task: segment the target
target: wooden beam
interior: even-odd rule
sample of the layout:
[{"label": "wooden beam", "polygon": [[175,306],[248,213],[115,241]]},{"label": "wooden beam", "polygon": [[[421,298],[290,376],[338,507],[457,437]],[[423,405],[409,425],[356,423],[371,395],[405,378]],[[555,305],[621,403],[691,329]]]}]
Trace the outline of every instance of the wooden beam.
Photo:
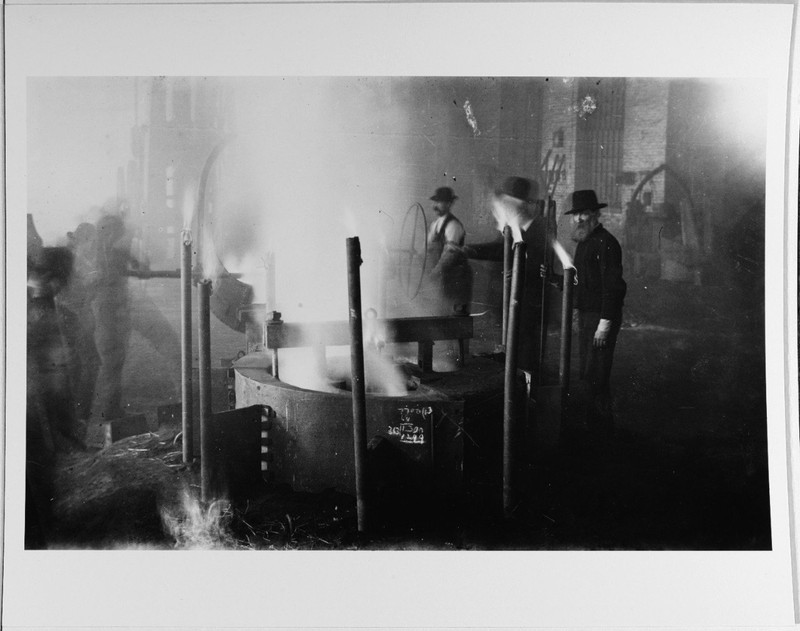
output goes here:
[{"label": "wooden beam", "polygon": [[[469,316],[451,316],[441,317],[432,316],[427,317],[380,319],[366,325],[372,330],[378,329],[386,343],[432,342],[440,340],[457,339],[461,340],[473,338],[473,319]],[[350,342],[349,323],[345,321],[327,321],[329,322],[268,324],[267,329],[267,349],[319,346],[347,346]]]}]

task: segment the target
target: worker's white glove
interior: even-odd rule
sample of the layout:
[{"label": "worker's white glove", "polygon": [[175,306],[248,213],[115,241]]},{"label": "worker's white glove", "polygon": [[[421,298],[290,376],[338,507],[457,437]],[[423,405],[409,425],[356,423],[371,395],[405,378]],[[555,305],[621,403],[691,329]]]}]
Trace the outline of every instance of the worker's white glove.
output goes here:
[{"label": "worker's white glove", "polygon": [[594,335],[593,344],[596,347],[605,347],[611,330],[611,320],[605,319],[600,319],[598,326]]}]

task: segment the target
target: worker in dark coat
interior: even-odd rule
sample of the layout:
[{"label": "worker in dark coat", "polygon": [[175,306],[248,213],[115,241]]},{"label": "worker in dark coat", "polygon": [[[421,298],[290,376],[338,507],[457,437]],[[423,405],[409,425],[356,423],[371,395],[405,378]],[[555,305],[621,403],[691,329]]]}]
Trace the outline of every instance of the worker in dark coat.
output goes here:
[{"label": "worker in dark coat", "polygon": [[526,256],[524,293],[520,308],[520,326],[517,348],[519,369],[535,371],[539,360],[542,294],[542,284],[539,269],[544,260],[546,245],[546,221],[535,209],[539,189],[536,182],[520,177],[508,177],[495,193],[493,199],[493,211],[501,232],[495,240],[478,244],[468,244],[464,249],[469,258],[477,260],[503,261],[504,245],[502,229],[509,224],[517,239],[526,243]]},{"label": "worker in dark coat", "polygon": [[69,281],[72,265],[72,254],[69,249],[61,247],[44,247],[29,219],[27,299],[26,414],[26,505],[25,548],[44,548],[52,522],[51,506],[55,492],[55,466],[57,454],[83,450],[82,431],[77,428],[69,377],[68,355],[59,324],[55,298]]},{"label": "worker in dark coat", "polygon": [[472,296],[473,275],[469,262],[463,251],[466,233],[461,221],[452,214],[452,207],[457,197],[451,187],[439,187],[430,198],[434,203],[433,208],[437,218],[431,225],[427,236],[428,260],[430,267],[430,276],[442,305],[440,311],[442,315],[468,314]]},{"label": "worker in dark coat", "polygon": [[56,297],[56,303],[63,336],[69,353],[69,364],[77,418],[85,425],[89,421],[95,385],[100,362],[94,339],[95,332],[94,317],[92,310],[97,272],[96,265],[96,230],[94,224],[82,223],[74,231],[68,233],[68,246],[74,257],[73,270],[68,284]]},{"label": "worker in dark coat", "polygon": [[[598,202],[595,190],[578,190],[572,193],[570,209],[564,214],[571,215],[573,222],[572,239],[577,243],[574,258],[576,273],[573,304],[578,316],[579,377],[588,385],[588,422],[591,429],[607,436],[613,427],[613,419],[610,390],[610,376],[616,344],[622,321],[622,310],[627,287],[623,278],[622,253],[620,243],[599,221],[600,210],[608,205]],[[553,275],[556,284],[563,285],[563,277]]]}]

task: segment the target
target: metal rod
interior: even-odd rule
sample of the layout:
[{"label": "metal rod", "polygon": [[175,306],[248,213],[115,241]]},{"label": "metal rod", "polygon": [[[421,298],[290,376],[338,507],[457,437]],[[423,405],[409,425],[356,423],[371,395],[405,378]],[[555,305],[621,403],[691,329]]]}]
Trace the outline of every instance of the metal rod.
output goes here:
[{"label": "metal rod", "polygon": [[361,251],[358,237],[347,238],[347,252],[348,278],[351,367],[353,414],[353,426],[358,529],[361,533],[367,530],[368,511],[366,493],[366,472],[367,450],[365,369],[364,364],[363,334],[361,314],[361,294],[360,279]]},{"label": "metal rod", "polygon": [[508,314],[509,313],[505,360],[504,407],[503,442],[503,509],[505,517],[511,517],[517,501],[517,471],[516,452],[518,448],[518,416],[515,412],[516,387],[518,355],[517,347],[520,325],[520,309],[524,294],[526,250],[528,246],[523,242],[516,242],[513,247],[513,262]]},{"label": "metal rod", "polygon": [[547,276],[552,271],[553,261],[553,249],[551,244],[555,234],[550,235],[554,225],[555,211],[555,201],[548,197],[545,203],[545,223],[543,257],[543,264],[546,269],[546,273],[542,280],[541,308],[540,319],[540,337],[538,367],[538,380],[540,385],[542,382],[543,367],[546,350],[548,322],[549,318],[548,301],[548,296],[549,282]]},{"label": "metal rod", "polygon": [[191,463],[193,459],[193,419],[192,346],[192,241],[191,232],[187,230],[183,232],[181,266],[181,346],[182,368],[181,382],[183,463]]},{"label": "metal rod", "polygon": [[511,289],[512,275],[513,241],[511,226],[505,226],[502,233],[504,242],[503,259],[503,294],[501,344],[506,345],[507,339],[509,302]]},{"label": "metal rod", "polygon": [[210,346],[210,297],[212,284],[210,280],[203,280],[198,284],[199,292],[199,388],[200,410],[200,439],[201,461],[201,496],[203,503],[210,500],[210,481],[212,451],[210,441],[210,426],[212,414],[211,399],[211,369]]},{"label": "metal rod", "polygon": [[[126,270],[123,274],[123,276],[136,278],[144,280],[155,278],[160,278],[183,279],[183,272],[182,268],[177,270]],[[226,271],[226,275],[238,279],[244,276],[242,273],[232,273]]]},{"label": "metal rod", "polygon": [[562,302],[561,327],[561,336],[559,367],[559,381],[562,391],[562,403],[567,400],[570,381],[570,371],[572,328],[573,294],[574,281],[576,270],[571,268],[564,268]]},{"label": "metal rod", "polygon": [[182,274],[183,270],[181,268],[177,270],[126,270],[123,275],[129,277],[141,279],[156,278],[175,278],[173,279],[183,278]]},{"label": "metal rod", "polygon": [[[204,234],[206,218],[205,216],[206,206],[206,198],[208,191],[208,182],[211,170],[216,160],[228,141],[227,139],[218,143],[212,150],[205,162],[202,170],[198,190],[198,196],[196,205],[197,227],[197,242],[201,248],[207,247],[206,241],[204,241]],[[206,273],[211,273],[212,270],[205,270]],[[208,261],[208,257],[204,257],[204,261]]]},{"label": "metal rod", "polygon": [[274,335],[275,330],[281,330],[283,326],[283,322],[281,318],[281,313],[276,311],[270,311],[267,315],[265,330],[265,343],[271,350],[272,375],[276,380],[280,380],[279,371],[279,364],[278,347],[273,346],[269,346],[269,341]]}]

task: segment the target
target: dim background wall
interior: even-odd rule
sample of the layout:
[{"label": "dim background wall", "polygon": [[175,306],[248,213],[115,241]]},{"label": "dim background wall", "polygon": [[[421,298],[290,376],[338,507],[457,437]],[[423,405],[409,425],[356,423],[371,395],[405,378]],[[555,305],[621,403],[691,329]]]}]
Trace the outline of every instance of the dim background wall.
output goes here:
[{"label": "dim background wall", "polygon": [[[45,236],[64,235],[114,192],[128,197],[154,267],[176,268],[177,241],[182,223],[182,195],[194,188],[210,150],[224,138],[249,139],[258,149],[250,154],[225,150],[210,183],[210,191],[228,189],[211,199],[220,245],[257,247],[265,239],[257,230],[238,231],[230,227],[243,217],[250,226],[266,213],[276,211],[296,226],[301,213],[328,220],[343,216],[351,205],[356,216],[380,215],[381,225],[398,227],[411,204],[422,203],[429,221],[434,219],[429,198],[437,186],[452,186],[459,197],[453,210],[466,226],[468,242],[486,241],[499,235],[490,211],[492,191],[510,174],[542,180],[542,162],[564,157],[555,199],[559,212],[559,239],[571,250],[569,221],[564,216],[570,191],[577,187],[603,188],[610,204],[601,219],[629,252],[638,251],[647,263],[625,272],[658,278],[663,274],[662,236],[683,237],[680,206],[690,204],[699,243],[699,256],[674,247],[670,257],[703,258],[703,282],[752,282],[763,269],[764,128],[766,112],[762,84],[743,80],[483,77],[346,77],[278,79],[148,77],[37,79],[30,84],[30,210]],[[496,264],[474,262],[476,302],[497,305]],[[648,174],[662,165],[669,166],[637,191],[647,224],[634,239],[628,230],[631,197]],[[302,98],[319,102],[269,100],[277,81],[300,85]],[[613,115],[616,130],[589,129],[611,106],[618,107],[623,93],[622,108]],[[295,110],[311,107],[322,119],[308,126]],[[260,194],[233,200],[228,193],[244,193],[261,186]],[[61,103],[80,113],[72,124]],[[596,106],[589,114],[581,109],[588,95]],[[288,233],[282,224],[269,230],[272,235]],[[606,159],[609,152],[619,157],[616,167]],[[66,163],[73,177],[64,181]]]}]

